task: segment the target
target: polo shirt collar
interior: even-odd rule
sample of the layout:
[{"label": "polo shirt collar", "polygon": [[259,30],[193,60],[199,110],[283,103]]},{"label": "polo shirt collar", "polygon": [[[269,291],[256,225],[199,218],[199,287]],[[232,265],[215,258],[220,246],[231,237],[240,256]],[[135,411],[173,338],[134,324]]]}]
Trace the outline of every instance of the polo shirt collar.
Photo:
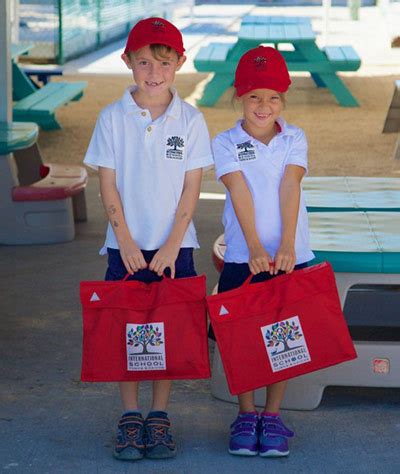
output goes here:
[{"label": "polo shirt collar", "polygon": [[[132,85],[127,88],[124,93],[121,99],[122,106],[125,114],[132,114],[139,113],[143,111],[143,109],[137,105],[133,98],[131,94],[137,89],[137,85]],[[174,95],[167,109],[163,115],[166,116],[170,116],[176,119],[180,118],[182,106],[182,102],[175,88],[171,88],[171,93]]]},{"label": "polo shirt collar", "polygon": [[[241,119],[236,122],[235,126],[232,130],[232,134],[231,136],[234,142],[240,143],[242,142],[249,141],[253,144],[257,143],[258,141],[244,130],[242,126],[243,120]],[[282,117],[278,117],[276,121],[280,127],[280,132],[275,136],[282,137],[289,136],[294,134],[294,131],[288,126],[286,122]]]}]

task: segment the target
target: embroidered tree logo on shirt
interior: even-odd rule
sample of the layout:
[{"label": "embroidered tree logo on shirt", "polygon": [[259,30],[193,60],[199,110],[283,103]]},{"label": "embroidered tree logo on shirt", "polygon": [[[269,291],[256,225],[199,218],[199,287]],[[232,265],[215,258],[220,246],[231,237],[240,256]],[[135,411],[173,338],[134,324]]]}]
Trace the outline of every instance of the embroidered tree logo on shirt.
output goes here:
[{"label": "embroidered tree logo on shirt", "polygon": [[184,139],[178,136],[172,136],[168,138],[167,142],[167,146],[173,147],[175,152],[177,149],[178,148],[183,148],[184,146]]},{"label": "embroidered tree logo on shirt", "polygon": [[131,346],[136,347],[142,346],[142,352],[139,354],[156,354],[157,352],[148,352],[148,346],[158,347],[163,344],[162,337],[162,333],[157,326],[154,328],[152,324],[146,324],[144,325],[138,325],[135,330],[133,329],[130,330],[127,335],[128,340],[127,344]]},{"label": "embroidered tree logo on shirt", "polygon": [[251,143],[250,141],[247,141],[236,145],[237,149],[240,150],[245,150],[245,152],[248,152],[249,149],[254,149],[254,147]]},{"label": "embroidered tree logo on shirt", "polygon": [[[267,330],[265,333],[265,337],[267,342],[267,347],[274,347],[277,349],[272,352],[273,355],[283,353],[303,346],[289,347],[289,341],[298,341],[302,336],[299,330],[299,326],[295,322],[285,321],[280,322],[272,325],[271,330]],[[283,348],[278,352],[279,347]]]}]

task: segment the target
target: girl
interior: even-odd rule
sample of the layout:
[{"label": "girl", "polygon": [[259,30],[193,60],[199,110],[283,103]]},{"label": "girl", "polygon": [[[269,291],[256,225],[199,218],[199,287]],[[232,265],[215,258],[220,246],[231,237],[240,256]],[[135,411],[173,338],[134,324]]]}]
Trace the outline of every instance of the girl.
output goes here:
[{"label": "girl", "polygon": [[[307,170],[307,143],[303,130],[286,123],[280,115],[285,105],[285,93],[291,83],[286,64],[281,54],[275,48],[260,46],[244,54],[238,64],[235,76],[236,97],[241,103],[243,110],[243,119],[238,121],[235,127],[218,135],[213,143],[217,179],[221,179],[228,192],[223,218],[226,245],[225,262],[219,281],[219,293],[239,287],[251,273],[256,275],[251,282],[260,282],[306,266],[313,256],[309,246],[307,212],[301,193],[301,181]],[[285,456],[289,454],[288,439],[295,434],[282,423],[279,412],[286,386],[286,381],[267,386],[265,408],[259,416],[255,408],[253,392],[239,394],[239,414],[231,426],[229,453],[252,456],[258,453],[264,457]]]}]

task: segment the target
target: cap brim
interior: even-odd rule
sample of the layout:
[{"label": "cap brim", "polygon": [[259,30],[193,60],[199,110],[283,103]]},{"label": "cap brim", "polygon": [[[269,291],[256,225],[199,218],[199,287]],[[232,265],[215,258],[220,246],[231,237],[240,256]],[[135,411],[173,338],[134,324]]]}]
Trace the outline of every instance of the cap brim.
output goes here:
[{"label": "cap brim", "polygon": [[282,79],[273,78],[272,76],[267,78],[258,78],[257,80],[253,80],[240,85],[235,82],[234,86],[236,89],[236,93],[238,97],[240,97],[245,94],[253,90],[260,89],[268,89],[283,93],[287,91],[291,83],[290,79],[286,82],[282,81]]}]

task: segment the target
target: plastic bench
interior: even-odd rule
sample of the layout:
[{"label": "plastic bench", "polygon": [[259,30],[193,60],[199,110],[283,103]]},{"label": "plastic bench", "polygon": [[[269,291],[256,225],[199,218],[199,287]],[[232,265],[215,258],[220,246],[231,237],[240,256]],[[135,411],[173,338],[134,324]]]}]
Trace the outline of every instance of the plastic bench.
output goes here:
[{"label": "plastic bench", "polygon": [[33,123],[0,123],[0,217],[2,224],[0,228],[0,244],[14,245],[19,244],[46,244],[64,242],[72,240],[75,234],[73,207],[72,199],[77,199],[75,206],[79,208],[84,200],[84,191],[87,181],[87,171],[82,167],[76,166],[70,167],[62,165],[46,165],[39,168],[39,179],[25,184],[20,182],[15,172],[18,167],[14,161],[15,155],[23,156],[25,151],[35,149],[38,132],[38,126]]},{"label": "plastic bench", "polygon": [[55,114],[56,110],[60,107],[67,104],[71,101],[77,101],[82,97],[83,91],[87,85],[86,81],[72,83],[60,82],[49,83],[41,88],[36,90],[29,95],[19,100],[14,104],[13,111],[13,119],[16,121],[33,121],[45,129],[58,129],[62,127],[56,119]]},{"label": "plastic bench", "polygon": [[303,180],[302,185],[308,212],[323,211],[339,211],[343,212],[348,211],[400,211],[400,178],[370,177],[307,177]]},{"label": "plastic bench", "polygon": [[352,46],[326,46],[323,50],[329,61],[336,71],[354,71],[358,70],[361,64],[361,60],[357,53]]},{"label": "plastic bench", "polygon": [[[327,260],[332,264],[337,282],[340,299],[343,307],[349,289],[355,285],[361,284],[400,285],[400,212],[331,212],[319,213],[309,213],[311,236],[311,246],[316,255],[315,263]],[[282,408],[307,410],[316,408],[320,403],[325,387],[331,385],[389,387],[400,387],[400,343],[396,341],[385,342],[371,341],[354,341],[359,358],[353,361],[290,380],[283,403]],[[221,399],[234,402],[235,398],[229,394],[218,349],[216,347],[211,387],[213,395]],[[265,394],[261,391],[256,391],[256,404],[262,406]]]},{"label": "plastic bench", "polygon": [[218,66],[223,68],[226,61],[229,53],[233,46],[233,43],[223,43],[213,42],[208,45],[201,47],[194,60],[194,64],[197,70],[206,72],[211,70],[213,71],[218,69]]}]

